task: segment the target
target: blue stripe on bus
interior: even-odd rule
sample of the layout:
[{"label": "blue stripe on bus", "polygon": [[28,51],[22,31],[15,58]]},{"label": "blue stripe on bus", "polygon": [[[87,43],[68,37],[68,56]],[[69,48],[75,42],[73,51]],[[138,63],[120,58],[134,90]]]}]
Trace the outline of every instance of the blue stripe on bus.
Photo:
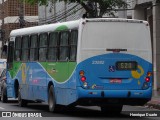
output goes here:
[{"label": "blue stripe on bus", "polygon": [[[27,69],[28,67],[35,68],[36,68],[36,71],[31,75],[29,71],[26,71],[26,82],[30,84],[31,85],[25,85],[25,83],[23,83],[22,92],[22,98],[31,100],[40,99],[45,100],[43,101],[48,102],[48,95],[47,90],[48,90],[47,86],[49,81],[53,81],[55,87],[55,91],[57,104],[67,105],[72,103],[82,97],[88,97],[90,96],[100,98],[100,91],[102,90],[104,91],[106,95],[105,97],[117,97],[127,98],[126,94],[127,90],[129,90],[133,91],[133,94],[129,97],[134,98],[150,98],[151,96],[152,77],[151,76],[151,80],[148,84],[148,88],[144,90],[142,90],[143,84],[145,82],[145,78],[148,71],[152,72],[152,64],[145,60],[137,56],[133,55],[118,53],[110,53],[112,54],[107,54],[95,56],[87,59],[83,61],[77,65],[75,70],[69,80],[68,80],[64,83],[58,83],[54,81],[54,80],[45,70],[39,63],[26,63]],[[131,71],[109,71],[109,66],[115,66],[116,61],[136,61],[140,67],[137,71],[140,75],[140,77],[135,76]],[[14,82],[15,81],[10,78],[7,79],[8,84],[7,88],[7,93],[8,97],[13,97],[15,96],[14,89]],[[83,88],[84,83],[80,81],[80,77],[79,72],[80,70],[84,70],[85,72],[86,81],[88,86],[87,88]],[[118,84],[118,83],[113,84],[109,82],[111,78],[117,78],[122,79],[122,83]],[[14,79],[16,78],[20,80],[21,79],[22,79],[21,75],[22,73],[20,69],[19,71]],[[93,93],[96,91],[97,89],[97,93],[91,95],[87,93],[89,92],[87,91],[93,91]],[[36,81],[38,79],[42,80],[41,81],[38,87]],[[143,94],[139,95],[137,94],[136,96],[136,91],[139,92],[143,92]],[[101,61],[96,63],[95,65],[93,61]],[[20,81],[20,85],[23,82],[25,81]],[[143,74],[140,74],[142,71],[143,68]],[[46,77],[48,79],[45,81]],[[119,92],[117,91],[122,91],[118,94]],[[9,73],[6,74],[9,75]]]}]

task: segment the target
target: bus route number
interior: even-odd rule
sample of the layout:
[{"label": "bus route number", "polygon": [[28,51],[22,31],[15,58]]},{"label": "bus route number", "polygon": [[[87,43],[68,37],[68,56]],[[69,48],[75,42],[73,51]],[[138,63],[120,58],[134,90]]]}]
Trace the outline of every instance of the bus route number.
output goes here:
[{"label": "bus route number", "polygon": [[92,61],[92,64],[104,64],[104,61]]}]

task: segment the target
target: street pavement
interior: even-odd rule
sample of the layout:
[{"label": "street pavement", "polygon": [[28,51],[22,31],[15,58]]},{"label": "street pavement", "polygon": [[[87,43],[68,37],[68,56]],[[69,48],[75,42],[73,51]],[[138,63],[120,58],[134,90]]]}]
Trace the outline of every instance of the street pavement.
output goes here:
[{"label": "street pavement", "polygon": [[[152,108],[152,109],[144,107],[145,106],[124,106],[122,111],[120,115],[115,115],[114,113],[110,115],[108,114],[104,114],[101,112],[99,107],[95,106],[90,107],[88,106],[77,106],[73,109],[63,111],[56,113],[54,113],[48,112],[48,105],[44,104],[36,103],[30,103],[28,106],[24,107],[19,107],[17,101],[9,101],[8,103],[4,103],[0,102],[0,112],[12,112],[12,117],[0,117],[0,120],[41,120],[107,120],[105,119],[114,120],[129,120],[133,119],[148,120],[159,120],[159,114],[160,110],[159,110]],[[26,112],[33,113],[42,113],[42,117],[28,117],[15,116],[16,110],[18,113],[28,113]],[[158,116],[151,116],[149,117],[148,118],[147,113],[151,114],[156,113],[154,114],[158,114]],[[138,116],[140,115],[138,114],[145,115],[143,116]],[[13,114],[14,111],[14,116]],[[138,115],[136,115],[137,113]]]},{"label": "street pavement", "polygon": [[144,106],[147,106],[151,108],[160,109],[160,90],[158,91],[154,90],[153,92],[151,101],[150,101]]},{"label": "street pavement", "polygon": [[[6,117],[7,118],[0,117],[0,120],[23,120],[21,119],[28,120],[102,120],[106,119],[113,120],[117,119],[120,120],[129,120],[133,119],[148,120],[159,120],[160,108],[160,91],[153,91],[152,99],[144,106],[124,106],[122,111],[120,115],[116,115],[112,116],[103,114],[101,113],[100,108],[95,106],[91,107],[85,106],[87,107],[78,106],[71,110],[65,111],[63,111],[59,113],[52,113],[48,112],[48,105],[44,104],[36,103],[31,103],[26,107],[19,107],[17,101],[18,100],[13,100],[11,99],[7,102],[9,103],[4,103],[0,102],[0,113],[5,111],[8,112],[12,111],[16,112],[17,111],[21,113],[22,112],[32,112],[39,113],[39,112],[44,114],[46,115],[41,118],[42,117],[33,117],[35,118],[29,117],[25,118],[15,117],[10,117],[12,118]],[[145,116],[143,117],[137,116],[133,116],[131,115],[132,113],[136,115],[137,114],[156,113],[159,115],[157,116],[149,117]],[[45,117],[46,116],[48,117]]]}]

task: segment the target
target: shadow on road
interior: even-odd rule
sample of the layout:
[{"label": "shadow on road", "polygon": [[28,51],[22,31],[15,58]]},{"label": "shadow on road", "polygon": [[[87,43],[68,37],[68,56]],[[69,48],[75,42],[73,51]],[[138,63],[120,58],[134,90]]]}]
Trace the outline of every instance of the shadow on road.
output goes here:
[{"label": "shadow on road", "polygon": [[[52,113],[48,111],[48,105],[44,104],[36,103],[30,103],[29,105],[25,107],[26,110],[26,107],[28,112],[28,110],[38,112],[42,112],[42,114],[46,117],[76,117],[80,118],[78,117],[85,118],[128,118],[126,119],[130,118],[134,118],[135,119],[136,117],[132,117],[128,114],[126,114],[122,112],[122,113],[118,115],[112,114],[106,114],[102,113],[99,109],[93,109],[89,107],[81,107],[81,106],[69,108],[66,107],[60,111],[55,113]],[[138,117],[137,117],[138,119],[142,119]],[[18,107],[17,103],[16,106]],[[15,104],[14,105],[15,107]]]},{"label": "shadow on road", "polygon": [[16,100],[8,100],[7,103],[18,103],[18,101]]},{"label": "shadow on road", "polygon": [[115,115],[114,113],[112,114],[105,114],[103,113],[99,110],[93,110],[88,108],[76,107],[74,108],[70,109],[72,108],[70,108],[61,113],[64,114],[62,115],[77,117],[93,118],[98,117],[98,118],[101,117],[105,117],[103,118],[107,117],[122,118],[128,118],[131,116],[121,114]]}]

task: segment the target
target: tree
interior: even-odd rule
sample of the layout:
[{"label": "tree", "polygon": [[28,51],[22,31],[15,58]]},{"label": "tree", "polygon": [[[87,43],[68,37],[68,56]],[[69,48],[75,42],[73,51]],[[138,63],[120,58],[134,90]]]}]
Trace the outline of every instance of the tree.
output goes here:
[{"label": "tree", "polygon": [[113,11],[116,11],[118,7],[119,8],[123,8],[123,9],[127,8],[128,4],[123,0],[24,0],[27,2],[31,4],[34,4],[38,2],[41,5],[48,5],[46,4],[50,1],[53,2],[58,1],[62,1],[72,3],[77,3],[81,4],[82,7],[86,10],[87,16],[88,17],[92,18],[93,17],[101,17],[105,14],[107,13],[109,14],[113,14]]}]

